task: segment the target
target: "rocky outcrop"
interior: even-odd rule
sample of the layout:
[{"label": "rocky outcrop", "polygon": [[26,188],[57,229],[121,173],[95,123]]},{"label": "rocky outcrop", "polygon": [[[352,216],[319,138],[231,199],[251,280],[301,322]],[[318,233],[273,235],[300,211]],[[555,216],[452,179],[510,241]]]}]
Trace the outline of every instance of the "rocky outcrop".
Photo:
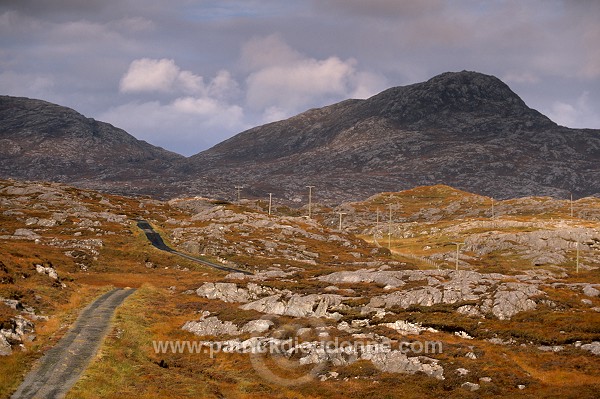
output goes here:
[{"label": "rocky outcrop", "polygon": [[378,325],[382,326],[387,327],[396,331],[402,335],[419,335],[422,331],[435,332],[439,332],[432,328],[424,327],[419,323],[412,323],[407,321],[401,320],[397,320],[392,323],[382,323]]},{"label": "rocky outcrop", "polygon": [[215,317],[207,317],[204,315],[197,321],[187,321],[182,327],[182,329],[200,336],[209,336],[232,335],[239,335],[240,331],[236,325],[229,321],[224,322]]},{"label": "rocky outcrop", "polygon": [[225,335],[234,336],[246,333],[263,333],[269,330],[273,323],[271,320],[266,319],[252,320],[240,327],[230,321],[221,321],[218,317],[214,316],[208,317],[211,312],[203,311],[199,320],[186,322],[182,327],[183,330],[188,331],[196,335],[203,336],[220,336]]},{"label": "rocky outcrop", "polygon": [[444,380],[444,370],[437,359],[425,356],[408,356],[400,350],[392,350],[388,345],[380,344],[362,345],[336,348],[319,341],[309,341],[298,343],[289,340],[285,340],[269,337],[253,337],[245,340],[233,339],[222,341],[200,341],[199,345],[213,348],[218,346],[223,352],[242,353],[269,353],[266,348],[277,348],[279,354],[288,357],[296,353],[303,354],[297,361],[299,365],[321,365],[346,366],[354,363],[359,360],[368,360],[381,371],[391,373],[411,374],[422,373],[439,380]]},{"label": "rocky outcrop", "polygon": [[371,360],[374,366],[384,372],[408,374],[414,374],[420,372],[440,380],[444,380],[443,372],[443,368],[436,359],[424,356],[419,356],[409,357],[405,354],[399,351],[392,351],[388,352],[379,352],[372,355],[370,354],[361,356],[362,359]]},{"label": "rocky outcrop", "polygon": [[331,312],[331,310],[340,305],[344,297],[334,294],[315,294],[301,295],[293,294],[286,299],[282,297],[282,294],[275,294],[249,303],[239,307],[244,310],[255,310],[262,313],[268,314],[283,315],[295,317],[321,317],[338,319],[342,316],[336,312]]},{"label": "rocky outcrop", "polygon": [[37,264],[33,266],[35,266],[37,273],[41,274],[45,274],[49,277],[54,280],[58,280],[60,278],[59,277],[55,269],[51,266],[45,266],[38,264]]},{"label": "rocky outcrop", "polygon": [[249,299],[248,290],[242,289],[238,289],[237,285],[233,283],[206,283],[195,291],[197,295],[210,299],[217,299],[226,302],[239,302],[246,303]]},{"label": "rocky outcrop", "polygon": [[[259,257],[272,259],[284,260],[309,266],[322,262],[324,257],[339,257],[339,253],[345,253],[355,249],[355,259],[362,256],[360,249],[366,248],[366,244],[355,237],[344,234],[336,234],[314,220],[298,217],[281,216],[273,217],[261,212],[237,212],[218,205],[211,208],[205,208],[191,218],[198,223],[194,226],[174,228],[169,238],[172,243],[193,254],[229,257],[235,255]],[[240,279],[262,280],[291,277],[299,267],[287,267],[285,271],[278,264],[255,275],[241,276],[234,274],[229,278]],[[315,245],[317,243],[327,243],[327,246]]]},{"label": "rocky outcrop", "polygon": [[13,353],[13,346],[22,347],[23,349],[23,342],[35,340],[35,327],[33,322],[20,315],[11,318],[8,323],[4,323],[4,327],[0,331],[0,356],[7,356]]},{"label": "rocky outcrop", "polygon": [[600,290],[596,288],[590,284],[586,284],[583,288],[583,294],[589,297],[596,297],[600,296]]},{"label": "rocky outcrop", "polygon": [[207,282],[196,290],[196,295],[210,299],[217,299],[226,302],[234,302],[245,303],[256,300],[261,297],[284,293],[284,291],[258,285],[254,283],[248,283],[246,288],[239,287],[234,283],[218,283]]},{"label": "rocky outcrop", "polygon": [[599,355],[600,357],[600,341],[595,341],[589,344],[584,344],[579,347],[582,349],[588,351],[595,355]]},{"label": "rocky outcrop", "polygon": [[498,319],[502,320],[509,319],[516,314],[521,312],[535,309],[537,305],[535,301],[529,298],[544,295],[544,292],[538,290],[536,286],[522,283],[503,283],[495,293],[493,305],[491,311]]},{"label": "rocky outcrop", "polygon": [[506,251],[518,254],[529,260],[535,265],[555,264],[556,265],[564,263],[568,252],[574,251],[577,244],[582,251],[600,253],[600,249],[596,249],[596,243],[600,243],[600,231],[592,228],[573,227],[566,225],[558,225],[554,228],[541,229],[529,232],[519,232],[511,233],[495,231],[471,235],[465,239],[464,251],[474,252],[479,257],[495,251]]},{"label": "rocky outcrop", "polygon": [[302,270],[298,268],[289,268],[285,271],[279,268],[275,267],[270,267],[269,269],[265,270],[258,271],[253,274],[231,273],[225,276],[226,279],[243,280],[265,281],[270,280],[274,280],[291,277],[296,274],[296,272]]},{"label": "rocky outcrop", "polygon": [[[372,297],[367,305],[363,307],[363,313],[377,312],[380,308],[389,308],[395,306],[406,308],[414,305],[429,307],[438,304],[459,304],[455,311],[469,316],[478,317],[492,315],[502,320],[509,319],[517,313],[535,309],[537,305],[536,298],[546,295],[538,286],[548,277],[544,275],[536,276],[526,275],[516,276],[523,282],[510,282],[514,277],[491,273],[487,274],[469,271],[433,270],[413,270],[391,271],[368,269],[364,270],[335,272],[318,278],[329,283],[387,282],[386,288],[395,290],[391,293]],[[410,282],[422,282],[422,285],[405,290],[401,287]]]},{"label": "rocky outcrop", "polygon": [[12,347],[3,334],[0,334],[0,356],[8,356],[12,354]]}]

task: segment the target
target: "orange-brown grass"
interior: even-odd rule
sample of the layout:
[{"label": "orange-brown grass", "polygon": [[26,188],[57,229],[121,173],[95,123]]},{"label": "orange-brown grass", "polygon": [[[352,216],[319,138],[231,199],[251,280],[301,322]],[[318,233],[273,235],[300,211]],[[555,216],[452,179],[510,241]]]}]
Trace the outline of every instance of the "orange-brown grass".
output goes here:
[{"label": "orange-brown grass", "polygon": [[54,308],[48,309],[47,313],[50,317],[48,321],[36,321],[35,326],[36,339],[32,342],[25,342],[25,350],[21,351],[17,348],[13,348],[13,355],[0,357],[0,397],[6,397],[18,387],[27,371],[31,368],[34,362],[58,342],[77,318],[80,311],[84,307],[98,296],[107,291],[110,287],[92,287],[82,286],[68,295],[60,302],[56,302]]}]

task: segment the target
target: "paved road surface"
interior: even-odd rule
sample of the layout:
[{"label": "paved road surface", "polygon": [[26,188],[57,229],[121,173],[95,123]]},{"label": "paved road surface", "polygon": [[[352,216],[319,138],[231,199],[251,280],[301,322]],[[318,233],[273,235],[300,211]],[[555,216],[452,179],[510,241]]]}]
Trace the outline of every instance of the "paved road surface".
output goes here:
[{"label": "paved road surface", "polygon": [[97,352],[109,328],[110,322],[115,310],[134,290],[130,289],[114,289],[98,298],[84,309],[73,326],[62,339],[39,360],[10,399],[25,399],[36,398],[51,399],[64,397],[80,376]]},{"label": "paved road surface", "polygon": [[253,274],[251,272],[239,269],[224,266],[209,262],[177,251],[166,245],[159,233],[158,234],[146,220],[137,220],[137,225],[144,233],[153,246],[161,250],[171,253],[216,269],[231,272],[237,272],[249,275]]}]

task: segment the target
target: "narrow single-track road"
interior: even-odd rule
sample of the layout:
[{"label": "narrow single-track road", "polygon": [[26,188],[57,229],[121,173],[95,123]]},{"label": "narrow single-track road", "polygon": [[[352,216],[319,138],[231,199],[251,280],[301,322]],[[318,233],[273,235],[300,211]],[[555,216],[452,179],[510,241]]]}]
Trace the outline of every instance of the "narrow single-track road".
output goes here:
[{"label": "narrow single-track road", "polygon": [[155,247],[160,250],[175,254],[182,257],[210,267],[224,271],[241,273],[249,275],[254,274],[248,271],[220,265],[179,252],[166,245],[159,233],[157,233],[147,221],[139,219],[140,220],[136,220],[138,226],[145,234],[147,238],[152,244]]},{"label": "narrow single-track road", "polygon": [[37,398],[50,399],[63,398],[79,378],[97,352],[108,331],[111,319],[117,307],[131,294],[136,290],[133,289],[114,289],[101,296],[85,308],[81,313],[73,326],[59,342],[51,349],[47,351],[26,376],[23,382],[10,399],[28,399]]}]

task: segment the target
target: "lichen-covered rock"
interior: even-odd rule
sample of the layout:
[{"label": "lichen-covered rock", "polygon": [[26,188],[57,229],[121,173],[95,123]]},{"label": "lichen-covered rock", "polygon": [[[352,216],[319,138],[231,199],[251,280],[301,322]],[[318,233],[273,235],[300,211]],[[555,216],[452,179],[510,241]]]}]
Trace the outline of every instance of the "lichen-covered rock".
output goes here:
[{"label": "lichen-covered rock", "polygon": [[242,305],[240,308],[244,310],[255,310],[263,313],[270,314],[284,315],[296,317],[314,317],[339,318],[340,316],[338,312],[333,313],[329,312],[331,307],[340,305],[344,297],[334,294],[291,295],[288,299],[282,298],[282,294],[276,294]]},{"label": "lichen-covered rock", "polygon": [[262,333],[268,331],[270,327],[275,324],[270,320],[262,319],[257,320],[252,320],[245,324],[241,329],[242,332],[253,333]]},{"label": "lichen-covered rock", "polygon": [[520,312],[536,309],[537,304],[530,297],[536,296],[544,294],[542,291],[538,290],[536,286],[528,284],[518,283],[505,283],[500,286],[494,297],[494,303],[491,311],[498,319],[503,320],[509,319],[514,315]]},{"label": "lichen-covered rock", "polygon": [[599,290],[591,285],[586,285],[583,287],[583,291],[584,295],[591,297],[598,297],[600,294],[600,290]]},{"label": "lichen-covered rock", "polygon": [[16,229],[13,235],[13,237],[20,239],[32,240],[36,240],[41,238],[41,236],[33,231],[29,229],[19,228],[20,229]]},{"label": "lichen-covered rock", "polygon": [[467,382],[466,382],[461,385],[462,388],[472,392],[480,389],[480,385],[475,383]]},{"label": "lichen-covered rock", "polygon": [[236,325],[229,321],[224,322],[214,316],[207,318],[205,313],[198,321],[189,321],[184,324],[182,328],[183,330],[188,331],[200,336],[209,336],[232,335],[239,335],[240,331]]},{"label": "lichen-covered rock", "polygon": [[[426,271],[415,270],[389,271],[360,270],[352,271],[335,272],[324,276],[319,276],[319,280],[332,283],[365,282],[374,282],[379,278],[388,278],[392,276],[397,280],[394,282],[396,290],[387,294],[372,297],[367,305],[360,310],[364,314],[395,306],[406,308],[413,306],[431,306],[439,304],[453,304],[468,303],[457,307],[457,312],[466,315],[476,317],[485,317],[489,312],[500,319],[507,319],[520,312],[535,309],[537,305],[533,297],[545,295],[538,287],[540,282],[544,280],[541,276],[521,275],[510,277],[495,273],[486,274],[470,271],[432,270]],[[401,288],[408,282],[420,282],[424,284],[406,290]],[[505,281],[515,279],[522,282]]]},{"label": "lichen-covered rock", "polygon": [[588,351],[595,355],[599,355],[600,357],[600,341],[595,341],[589,344],[582,344],[580,348],[584,350]]},{"label": "lichen-covered rock", "polygon": [[234,283],[228,283],[216,282],[218,283],[207,282],[196,290],[196,295],[211,299],[217,299],[226,302],[232,302],[245,303],[256,300],[259,298],[276,294],[287,293],[289,292],[276,289],[270,287],[262,286],[252,282],[248,283],[246,288],[240,287]]},{"label": "lichen-covered rock", "polygon": [[36,263],[35,268],[36,266],[36,271],[40,274],[44,274],[48,275],[51,279],[56,280],[59,278],[57,273],[55,269],[51,266],[44,266]]},{"label": "lichen-covered rock", "polygon": [[217,299],[226,302],[236,302],[245,303],[249,301],[249,297],[248,290],[242,288],[238,288],[235,283],[217,283],[207,282],[195,291],[197,295],[203,297],[210,299]]},{"label": "lichen-covered rock", "polygon": [[440,380],[444,379],[442,366],[438,364],[438,360],[424,356],[409,357],[400,351],[393,350],[388,352],[384,352],[380,351],[372,355],[363,354],[362,359],[371,360],[374,366],[384,372],[410,374],[414,374],[418,372],[422,372],[430,376]]},{"label": "lichen-covered rock", "polygon": [[0,356],[8,356],[12,354],[12,347],[5,337],[4,335],[0,334]]},{"label": "lichen-covered rock", "polygon": [[379,325],[394,329],[402,335],[419,335],[423,331],[437,332],[435,329],[431,328],[422,327],[422,325],[418,323],[413,323],[406,321],[398,320],[393,323],[383,323]]}]

